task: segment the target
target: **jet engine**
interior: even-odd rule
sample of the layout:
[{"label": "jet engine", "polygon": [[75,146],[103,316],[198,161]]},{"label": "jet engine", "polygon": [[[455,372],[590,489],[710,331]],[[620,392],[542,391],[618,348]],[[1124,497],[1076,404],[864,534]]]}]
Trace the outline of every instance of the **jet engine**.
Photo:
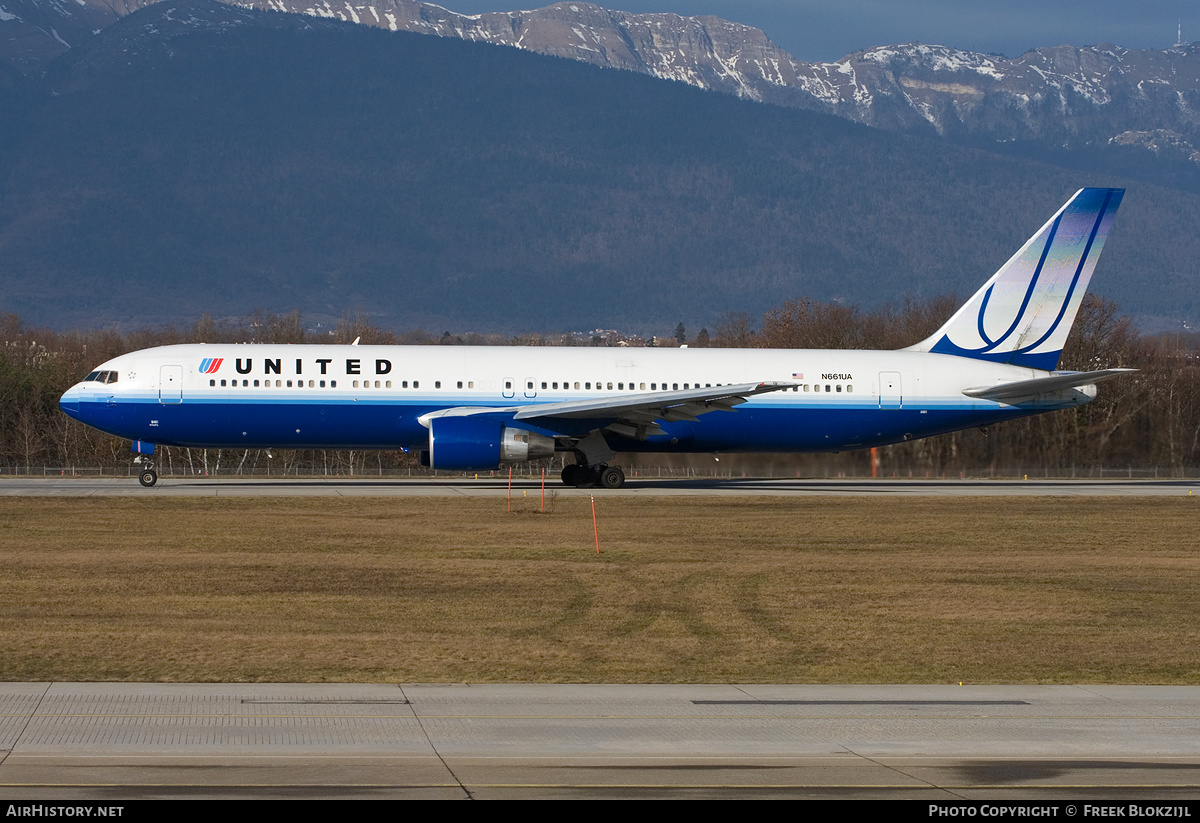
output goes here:
[{"label": "jet engine", "polygon": [[420,451],[420,465],[443,470],[494,470],[504,463],[513,463],[553,456],[555,449],[553,438],[525,430],[506,426],[502,420],[470,415],[436,417],[429,421],[429,450]]}]

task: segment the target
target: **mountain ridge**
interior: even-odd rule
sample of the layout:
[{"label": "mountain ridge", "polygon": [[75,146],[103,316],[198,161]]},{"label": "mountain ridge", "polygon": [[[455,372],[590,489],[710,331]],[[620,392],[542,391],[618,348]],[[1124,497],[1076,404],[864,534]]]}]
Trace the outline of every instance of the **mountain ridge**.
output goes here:
[{"label": "mountain ridge", "polygon": [[[390,327],[516,331],[618,327],[660,334],[682,320],[688,327],[712,326],[728,311],[756,314],[798,296],[863,304],[974,290],[1076,189],[1080,176],[1029,162],[865,127],[823,113],[756,104],[646,77],[484,44],[234,8],[208,0],[165,0],[131,15],[57,60],[42,79],[30,82],[0,137],[0,306],[34,324],[180,322],[201,312],[238,317],[255,308],[330,318],[359,307]],[[1200,197],[1133,183],[1096,280],[1098,290],[1136,313],[1193,319],[1200,308],[1186,279],[1200,250],[1191,228],[1200,218]],[[1092,174],[1087,185],[1123,185],[1115,176]]]},{"label": "mountain ridge", "polygon": [[[670,13],[636,14],[579,2],[562,2],[531,10],[466,15],[416,0],[377,0],[367,3],[296,0],[225,0],[229,5],[506,46],[646,74],[767,103],[818,110],[879,128],[933,134],[960,142],[1007,150],[1017,141],[1050,149],[1128,145],[1200,166],[1200,45],[1185,44],[1157,50],[1134,50],[1111,45],[1041,47],[1014,58],[917,43],[875,47],[853,52],[834,62],[805,62],[782,50],[760,29],[711,16],[685,17]],[[3,0],[0,4],[0,28],[18,32],[0,43],[0,60],[18,68],[34,69],[153,0]],[[1162,132],[1154,147],[1139,134]]]}]

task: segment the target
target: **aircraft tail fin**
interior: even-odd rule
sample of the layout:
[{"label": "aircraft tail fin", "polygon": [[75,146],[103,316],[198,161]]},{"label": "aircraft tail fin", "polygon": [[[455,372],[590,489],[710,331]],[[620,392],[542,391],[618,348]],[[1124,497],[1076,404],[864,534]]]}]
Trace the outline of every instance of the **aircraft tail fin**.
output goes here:
[{"label": "aircraft tail fin", "polygon": [[1124,189],[1086,188],[1077,192],[995,275],[932,336],[907,350],[949,354],[1046,370],[1055,369],[1124,192]]}]

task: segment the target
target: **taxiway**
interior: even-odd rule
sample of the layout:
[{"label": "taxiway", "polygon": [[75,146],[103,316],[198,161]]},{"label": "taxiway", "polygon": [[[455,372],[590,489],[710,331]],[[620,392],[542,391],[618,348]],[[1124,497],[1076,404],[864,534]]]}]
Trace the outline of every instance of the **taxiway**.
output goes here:
[{"label": "taxiway", "polygon": [[1058,686],[527,685],[178,684],[0,683],[0,797],[113,801],[136,798],[274,797],[279,798],[780,797],[1053,800],[1102,797],[1135,800],[1200,797],[1200,687]]}]

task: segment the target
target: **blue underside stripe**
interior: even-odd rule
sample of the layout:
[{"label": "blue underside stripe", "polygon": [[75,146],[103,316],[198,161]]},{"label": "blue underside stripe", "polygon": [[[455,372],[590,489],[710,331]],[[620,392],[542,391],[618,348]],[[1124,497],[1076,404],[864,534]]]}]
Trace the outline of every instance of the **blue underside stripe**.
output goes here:
[{"label": "blue underside stripe", "polygon": [[[85,423],[118,436],[163,445],[218,448],[425,448],[429,432],[416,421],[421,414],[446,408],[445,400],[429,404],[388,401],[315,403],[298,399],[282,405],[277,397],[254,402],[244,396],[236,402],[209,401],[162,405],[156,401],[81,404],[75,416]],[[880,409],[876,405],[746,404],[734,412],[711,412],[692,422],[662,424],[666,434],[641,442],[608,437],[614,448],[621,451],[831,451],[870,446],[966,428],[1023,416],[1043,409],[1001,407],[991,402],[965,400],[961,403],[924,404],[924,408]],[[582,435],[604,421],[538,421],[515,425],[547,434]]]}]

